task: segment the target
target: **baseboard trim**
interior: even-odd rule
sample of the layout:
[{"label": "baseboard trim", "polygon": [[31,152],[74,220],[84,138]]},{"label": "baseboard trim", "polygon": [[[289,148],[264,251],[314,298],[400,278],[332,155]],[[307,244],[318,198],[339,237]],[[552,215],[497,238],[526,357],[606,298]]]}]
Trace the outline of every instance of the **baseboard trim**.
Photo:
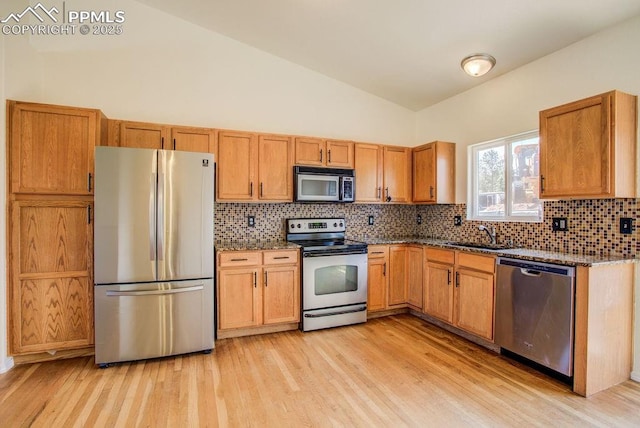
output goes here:
[{"label": "baseboard trim", "polygon": [[0,374],[8,371],[12,368],[14,367],[14,361],[12,357],[7,357],[1,360],[0,361]]},{"label": "baseboard trim", "polygon": [[631,380],[638,382],[640,382],[640,371],[633,371],[630,376]]}]

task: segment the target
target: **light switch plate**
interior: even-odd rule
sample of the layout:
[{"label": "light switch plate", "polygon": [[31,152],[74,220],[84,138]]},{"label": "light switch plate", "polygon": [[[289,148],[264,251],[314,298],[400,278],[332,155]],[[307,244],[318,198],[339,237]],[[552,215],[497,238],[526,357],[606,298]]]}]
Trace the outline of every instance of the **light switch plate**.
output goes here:
[{"label": "light switch plate", "polygon": [[630,234],[632,233],[633,225],[633,219],[631,218],[620,218],[620,233],[623,234]]},{"label": "light switch plate", "polygon": [[368,218],[368,223],[369,225],[373,225],[374,223],[374,217],[373,215],[369,215]]},{"label": "light switch plate", "polygon": [[255,216],[248,216],[248,227],[255,227]]},{"label": "light switch plate", "polygon": [[552,230],[555,231],[568,231],[568,221],[566,217],[555,217],[553,218],[552,219]]}]

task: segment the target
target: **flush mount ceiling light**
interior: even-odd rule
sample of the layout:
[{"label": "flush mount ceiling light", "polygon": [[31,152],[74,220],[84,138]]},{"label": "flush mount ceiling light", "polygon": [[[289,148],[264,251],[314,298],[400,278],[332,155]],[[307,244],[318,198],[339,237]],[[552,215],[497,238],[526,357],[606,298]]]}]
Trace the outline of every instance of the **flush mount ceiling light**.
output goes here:
[{"label": "flush mount ceiling light", "polygon": [[465,72],[469,75],[473,77],[479,77],[487,73],[492,69],[496,62],[495,58],[488,54],[483,53],[479,54],[475,54],[468,56],[461,61],[461,66]]}]

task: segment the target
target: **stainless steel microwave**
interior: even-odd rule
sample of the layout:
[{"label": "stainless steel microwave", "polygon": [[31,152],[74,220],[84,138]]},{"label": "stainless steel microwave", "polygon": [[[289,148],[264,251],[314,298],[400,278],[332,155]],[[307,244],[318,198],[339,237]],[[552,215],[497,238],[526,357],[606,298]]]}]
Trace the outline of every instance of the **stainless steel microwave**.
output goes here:
[{"label": "stainless steel microwave", "polygon": [[350,169],[321,168],[316,167],[294,166],[294,173],[295,195],[295,202],[354,202],[355,188],[354,171]]}]

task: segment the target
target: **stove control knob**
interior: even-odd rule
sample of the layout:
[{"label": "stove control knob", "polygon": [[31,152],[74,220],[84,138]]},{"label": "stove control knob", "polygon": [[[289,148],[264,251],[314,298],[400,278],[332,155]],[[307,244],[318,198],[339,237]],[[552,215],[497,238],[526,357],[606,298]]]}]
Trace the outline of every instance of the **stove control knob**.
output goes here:
[{"label": "stove control knob", "polygon": [[291,227],[292,229],[296,227],[295,226],[292,222],[290,225],[290,229]]},{"label": "stove control knob", "polygon": [[297,228],[301,228],[301,224],[299,222],[297,225]]},{"label": "stove control knob", "polygon": [[341,221],[339,224],[340,227],[343,227],[343,223]]},{"label": "stove control knob", "polygon": [[333,227],[337,227],[337,223],[335,223],[334,222]]}]

